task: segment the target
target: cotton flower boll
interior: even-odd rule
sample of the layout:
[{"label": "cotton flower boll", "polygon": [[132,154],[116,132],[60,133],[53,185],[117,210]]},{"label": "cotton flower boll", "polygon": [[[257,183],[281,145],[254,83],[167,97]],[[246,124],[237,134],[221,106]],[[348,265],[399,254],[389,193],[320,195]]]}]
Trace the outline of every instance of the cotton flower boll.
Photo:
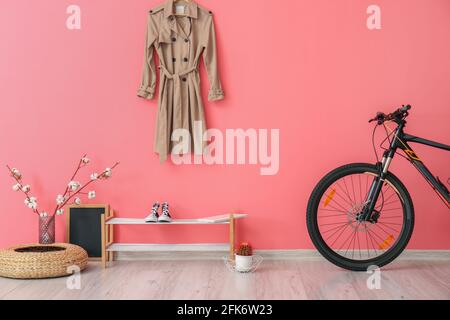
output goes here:
[{"label": "cotton flower boll", "polygon": [[21,189],[21,185],[18,183],[14,185],[13,185],[12,189],[15,191],[17,191]]},{"label": "cotton flower boll", "polygon": [[99,175],[97,174],[99,173],[92,173],[90,177],[91,180],[93,181],[97,180]]},{"label": "cotton flower boll", "polygon": [[82,163],[87,164],[90,162],[90,159],[86,157],[84,157],[81,159]]},{"label": "cotton flower boll", "polygon": [[81,199],[77,197],[77,198],[74,199],[74,203],[77,205],[80,205],[81,203]]},{"label": "cotton flower boll", "polygon": [[34,203],[29,203],[28,206],[28,208],[32,209],[36,209],[37,207],[38,206]]},{"label": "cotton flower boll", "polygon": [[89,191],[88,194],[88,199],[94,199],[96,196],[96,192],[94,191]]},{"label": "cotton flower boll", "polygon": [[106,168],[104,174],[106,178],[108,178],[112,176],[112,169],[110,168]]},{"label": "cotton flower boll", "polygon": [[80,183],[76,181],[70,181],[68,185],[71,191],[75,191],[80,187]]},{"label": "cotton flower boll", "polygon": [[12,168],[11,171],[12,174],[15,178],[20,179],[21,179],[22,176],[19,170],[15,168]]},{"label": "cotton flower boll", "polygon": [[35,197],[31,197],[26,199],[25,200],[24,202],[27,207],[31,209],[36,209],[37,207],[37,199]]},{"label": "cotton flower boll", "polygon": [[63,195],[58,195],[56,198],[56,203],[59,205],[63,204],[66,199]]},{"label": "cotton flower boll", "polygon": [[25,203],[25,204],[28,208],[33,209],[33,210],[37,208],[37,202],[34,202],[26,200]]},{"label": "cotton flower boll", "polygon": [[22,187],[22,191],[25,192],[25,193],[30,191],[30,185],[26,185]]},{"label": "cotton flower boll", "polygon": [[57,215],[62,215],[64,213],[64,209],[58,209],[56,212]]}]

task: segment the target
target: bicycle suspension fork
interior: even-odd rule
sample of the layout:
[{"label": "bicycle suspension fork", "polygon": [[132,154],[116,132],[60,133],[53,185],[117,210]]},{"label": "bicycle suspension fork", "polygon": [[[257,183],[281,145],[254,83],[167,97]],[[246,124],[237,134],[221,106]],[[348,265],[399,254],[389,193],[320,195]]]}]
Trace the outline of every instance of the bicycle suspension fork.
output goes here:
[{"label": "bicycle suspension fork", "polygon": [[389,168],[394,157],[398,147],[397,142],[397,136],[401,133],[403,129],[403,125],[400,125],[395,134],[394,138],[391,142],[390,148],[384,152],[383,157],[381,162],[377,163],[378,170],[378,174],[374,178],[369,190],[364,208],[359,218],[360,221],[368,221],[373,222],[372,218],[372,214],[374,211],[384,183],[389,171]]},{"label": "bicycle suspension fork", "polygon": [[361,221],[370,221],[372,217],[372,213],[374,212],[377,201],[379,197],[389,169],[390,165],[392,161],[393,157],[387,150],[381,162],[376,165],[379,169],[378,175],[374,177],[373,181],[369,190],[365,206],[362,214],[360,218]]}]

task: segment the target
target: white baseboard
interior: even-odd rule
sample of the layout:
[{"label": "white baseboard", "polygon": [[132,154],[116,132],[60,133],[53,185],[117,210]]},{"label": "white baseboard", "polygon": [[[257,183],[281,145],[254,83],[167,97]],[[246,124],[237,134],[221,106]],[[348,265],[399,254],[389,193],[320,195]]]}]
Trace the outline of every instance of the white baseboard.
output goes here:
[{"label": "white baseboard", "polygon": [[[136,261],[159,260],[220,260],[228,256],[228,251],[210,251],[206,245],[204,250],[190,251],[179,251],[173,250],[169,252],[115,252],[115,260],[122,261]],[[286,260],[291,259],[312,260],[325,259],[315,250],[255,250],[255,254],[260,255],[267,260]],[[399,260],[445,260],[450,261],[450,250],[407,250],[400,255]]]}]

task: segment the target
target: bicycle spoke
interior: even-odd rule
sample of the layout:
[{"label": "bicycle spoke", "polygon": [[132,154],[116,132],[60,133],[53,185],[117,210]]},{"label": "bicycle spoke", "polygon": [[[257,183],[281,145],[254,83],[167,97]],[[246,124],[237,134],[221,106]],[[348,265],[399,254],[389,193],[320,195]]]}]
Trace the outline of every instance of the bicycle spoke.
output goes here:
[{"label": "bicycle spoke", "polygon": [[[335,203],[345,212],[346,212],[348,211],[333,198],[331,201],[333,201],[333,203]],[[338,209],[334,207],[329,204],[328,205],[328,206],[334,209]]]},{"label": "bicycle spoke", "polygon": [[[391,188],[390,190],[392,190],[392,193],[390,194],[389,195],[386,191],[385,193],[387,197],[385,199],[385,204],[391,199],[395,196],[399,195]],[[388,195],[390,196],[387,196]]]},{"label": "bicycle spoke", "polygon": [[367,227],[364,223],[365,233],[366,235],[367,253],[369,259],[370,257],[369,245],[368,236]]},{"label": "bicycle spoke", "polygon": [[356,227],[353,237],[352,242],[353,242],[352,253],[352,260],[354,257],[354,251],[356,239],[358,232],[359,223]]},{"label": "bicycle spoke", "polygon": [[369,233],[369,234],[373,234],[375,236],[380,240],[378,241],[384,242],[385,239],[381,238],[378,234],[374,232],[372,233],[373,232],[369,229],[367,229]]},{"label": "bicycle spoke", "polygon": [[352,186],[353,196],[356,204],[355,188],[354,190],[354,188],[353,175],[350,175]]},{"label": "bicycle spoke", "polygon": [[377,222],[383,225],[387,228],[392,230],[396,232],[400,232],[400,231],[393,228],[387,225],[385,224],[387,223]]},{"label": "bicycle spoke", "polygon": [[369,190],[369,175],[366,174],[366,196],[368,194]]},{"label": "bicycle spoke", "polygon": [[[358,246],[359,258],[362,259],[361,252],[361,247],[359,237],[359,232],[357,235]],[[358,227],[359,229],[359,224]]]},{"label": "bicycle spoke", "polygon": [[341,224],[339,225],[348,223],[348,221],[345,222],[331,223],[324,224],[320,224],[319,226],[323,226],[334,225]]},{"label": "bicycle spoke", "polygon": [[390,233],[385,230],[378,224],[376,224],[376,228],[377,227],[381,230],[387,235],[389,236],[392,234]]},{"label": "bicycle spoke", "polygon": [[350,224],[350,223],[345,226],[345,227],[335,240],[331,246],[332,247],[333,247],[335,242],[339,239],[342,234],[347,228]]},{"label": "bicycle spoke", "polygon": [[384,224],[395,225],[400,226],[403,225],[399,223],[385,222],[383,223],[381,221],[380,223]]},{"label": "bicycle spoke", "polygon": [[349,194],[348,188],[346,182],[345,177],[343,177],[343,180],[345,188],[347,192],[346,193],[349,198],[349,199],[352,204],[352,205],[356,205],[355,204],[351,198]]},{"label": "bicycle spoke", "polygon": [[342,210],[335,210],[327,209],[319,208],[317,209],[322,211],[337,212],[344,212],[342,213],[347,214],[347,212]]},{"label": "bicycle spoke", "polygon": [[336,234],[340,231],[344,230],[342,229],[346,230],[344,229],[350,224],[348,224],[344,226],[339,226],[337,230],[335,230],[335,232],[329,236],[326,240],[330,239]]},{"label": "bicycle spoke", "polygon": [[[330,229],[323,231],[322,234],[324,234],[334,230],[343,228],[343,226],[337,226],[335,227],[334,227]],[[327,237],[326,241],[328,239]]]},{"label": "bicycle spoke", "polygon": [[365,227],[366,231],[370,238],[372,246],[375,252],[375,255],[377,255],[377,251],[376,247],[374,243],[374,240],[367,227],[366,225]]},{"label": "bicycle spoke", "polygon": [[[340,195],[340,193],[336,192],[336,196],[337,195],[345,202],[351,207],[353,206],[353,204],[348,202],[345,198]],[[338,184],[336,185],[345,193],[341,186]]]},{"label": "bicycle spoke", "polygon": [[334,215],[322,215],[319,217],[317,218],[329,218],[334,217],[347,218],[347,215],[345,214],[336,214]]},{"label": "bicycle spoke", "polygon": [[[349,239],[354,239],[352,237],[356,231],[356,228],[353,233],[350,233],[350,235],[344,242],[338,250],[339,251],[343,248]],[[348,247],[347,250],[344,255],[346,255],[347,251],[348,251]],[[349,245],[350,243],[351,245],[351,240],[350,241]]]}]

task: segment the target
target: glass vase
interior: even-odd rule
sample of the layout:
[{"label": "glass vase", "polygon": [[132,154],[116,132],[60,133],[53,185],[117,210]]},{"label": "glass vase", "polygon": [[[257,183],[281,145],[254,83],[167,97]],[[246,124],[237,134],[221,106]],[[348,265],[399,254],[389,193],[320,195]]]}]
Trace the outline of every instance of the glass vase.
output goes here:
[{"label": "glass vase", "polygon": [[48,216],[44,217],[39,217],[39,243],[42,244],[54,244],[55,242],[55,217],[53,216]]}]

